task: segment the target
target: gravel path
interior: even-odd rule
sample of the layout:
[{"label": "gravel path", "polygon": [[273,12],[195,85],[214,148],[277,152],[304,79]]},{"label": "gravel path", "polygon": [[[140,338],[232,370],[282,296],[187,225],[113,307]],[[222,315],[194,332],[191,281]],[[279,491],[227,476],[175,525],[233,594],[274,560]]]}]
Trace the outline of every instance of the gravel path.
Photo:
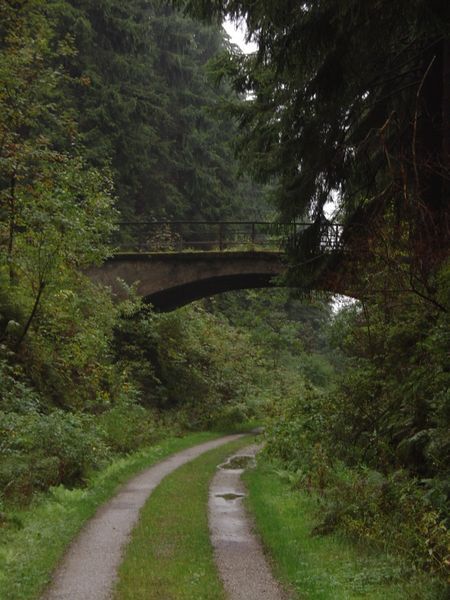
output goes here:
[{"label": "gravel path", "polygon": [[54,576],[52,583],[44,595],[42,600],[106,600],[110,597],[122,556],[122,552],[129,539],[130,534],[138,519],[139,512],[149,496],[165,476],[181,466],[208,451],[241,437],[241,434],[228,436],[196,446],[173,455],[150,468],[130,480],[113,499],[102,506],[96,514],[85,526],[69,548]]},{"label": "gravel path", "polygon": [[[218,470],[211,484],[209,500],[209,522],[212,542],[214,547],[216,563],[223,581],[229,600],[282,600],[287,597],[273,576],[258,539],[253,533],[242,499],[246,492],[244,485],[240,477],[244,468],[227,469],[227,462]],[[251,462],[260,447],[251,445],[234,455],[228,462],[240,464],[233,457],[248,456]]]}]

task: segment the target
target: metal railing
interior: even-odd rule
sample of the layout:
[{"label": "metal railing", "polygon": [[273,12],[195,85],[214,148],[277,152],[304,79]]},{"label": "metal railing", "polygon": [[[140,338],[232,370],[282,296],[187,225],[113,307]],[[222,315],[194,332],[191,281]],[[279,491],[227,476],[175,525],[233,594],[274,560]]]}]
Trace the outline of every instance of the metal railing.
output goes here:
[{"label": "metal railing", "polygon": [[[279,223],[259,221],[145,221],[125,221],[119,223],[112,241],[118,251],[144,253],[149,252],[216,251],[258,250],[281,251],[289,241],[297,238],[299,234],[310,227],[312,223]],[[339,249],[342,230],[340,225],[329,223],[321,228],[320,237],[320,248],[324,253]]]}]

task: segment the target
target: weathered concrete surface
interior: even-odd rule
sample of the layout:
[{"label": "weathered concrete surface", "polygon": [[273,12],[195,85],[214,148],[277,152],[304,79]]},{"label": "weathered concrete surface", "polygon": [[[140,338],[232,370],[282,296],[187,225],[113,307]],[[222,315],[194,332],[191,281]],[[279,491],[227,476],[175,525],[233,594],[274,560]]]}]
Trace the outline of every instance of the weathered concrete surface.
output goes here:
[{"label": "weathered concrete surface", "polygon": [[139,512],[152,492],[164,477],[182,465],[194,459],[207,451],[239,438],[243,435],[232,435],[201,444],[173,455],[150,468],[130,480],[113,499],[106,503],[85,526],[70,547],[55,574],[51,585],[44,595],[42,600],[106,600],[110,597],[122,556],[122,552],[128,541],[131,532],[138,519]]},{"label": "weathered concrete surface", "polygon": [[246,252],[196,252],[133,254],[117,254],[106,261],[103,265],[89,269],[87,274],[94,280],[110,287],[115,295],[120,299],[126,295],[124,288],[120,285],[119,280],[123,281],[129,286],[136,284],[137,293],[153,304],[157,308],[163,310],[171,310],[198,299],[230,290],[271,287],[277,284],[273,279],[285,272],[282,253],[257,251]]},{"label": "weathered concrete surface", "polygon": [[[209,523],[216,562],[228,596],[230,600],[282,600],[288,597],[274,578],[264,555],[260,542],[253,532],[243,504],[243,498],[246,492],[244,485],[240,477],[244,469],[228,470],[224,468],[219,468],[211,484],[209,499]],[[258,446],[251,446],[240,451],[232,456],[247,456],[254,457],[259,448]]]}]

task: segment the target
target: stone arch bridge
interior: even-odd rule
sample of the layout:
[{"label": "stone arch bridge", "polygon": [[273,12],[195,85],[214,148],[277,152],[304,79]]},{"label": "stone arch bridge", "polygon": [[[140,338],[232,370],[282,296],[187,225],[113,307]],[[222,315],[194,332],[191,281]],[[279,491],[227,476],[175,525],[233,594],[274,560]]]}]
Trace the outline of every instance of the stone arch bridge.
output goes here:
[{"label": "stone arch bridge", "polygon": [[[175,222],[127,223],[120,224],[115,242],[117,252],[100,266],[89,269],[88,273],[92,279],[110,287],[116,298],[126,297],[126,286],[135,286],[137,293],[161,311],[173,310],[190,302],[222,292],[241,289],[273,287],[279,285],[279,277],[287,270],[281,247],[286,239],[309,225],[296,223],[238,222],[199,222],[179,221]],[[340,227],[331,223],[324,231],[321,245],[324,253],[336,250],[339,245]]]}]

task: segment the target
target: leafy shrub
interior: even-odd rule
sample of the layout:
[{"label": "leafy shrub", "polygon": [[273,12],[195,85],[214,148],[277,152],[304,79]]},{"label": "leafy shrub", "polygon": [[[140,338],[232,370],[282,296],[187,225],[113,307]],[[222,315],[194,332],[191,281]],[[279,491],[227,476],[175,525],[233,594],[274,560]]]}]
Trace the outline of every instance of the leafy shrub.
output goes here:
[{"label": "leafy shrub", "polygon": [[272,457],[282,461],[291,471],[304,470],[316,463],[316,454],[321,451],[320,439],[324,429],[324,418],[321,410],[324,396],[314,388],[303,380],[299,379],[295,388],[291,388],[285,397],[276,397],[271,406],[271,416],[267,423],[266,432],[267,445],[266,452]]},{"label": "leafy shrub", "polygon": [[6,498],[28,500],[34,492],[47,489],[53,485],[63,484],[71,486],[84,481],[90,471],[103,463],[108,456],[107,449],[100,437],[92,417],[56,410],[46,415],[34,411],[24,415],[13,413],[0,413],[0,437],[1,441],[0,452],[1,461],[0,478],[0,489]]},{"label": "leafy shrub", "polygon": [[[450,540],[447,525],[450,491],[448,475],[450,471],[448,425],[450,410],[450,372],[448,368],[449,314],[421,300],[396,298],[395,304],[384,306],[380,300],[365,307],[364,312],[355,304],[336,317],[333,329],[336,345],[345,356],[344,367],[335,388],[321,394],[303,384],[296,390],[291,388],[271,406],[271,417],[267,429],[267,453],[287,469],[293,484],[308,489],[319,498],[321,522],[315,533],[324,533],[338,529],[355,538],[386,546],[389,550],[403,554],[413,566],[444,574],[450,563],[448,549]],[[441,289],[450,289],[450,270]],[[447,306],[448,300],[441,297],[440,302]]]},{"label": "leafy shrub", "polygon": [[[0,358],[0,410],[7,412],[28,413],[26,412],[37,410],[41,403],[41,399],[38,393],[27,383],[24,380],[22,372],[18,365],[12,366],[7,360]],[[3,352],[7,355],[7,349],[3,346]]]},{"label": "leafy shrub", "polygon": [[125,304],[116,327],[113,345],[117,359],[117,367],[127,372],[137,389],[140,404],[176,414],[179,422],[187,429],[200,429],[214,426],[221,421],[230,423],[247,417],[248,411],[242,409],[249,395],[253,393],[260,370],[258,366],[259,356],[248,335],[237,331],[226,320],[215,317],[198,306],[190,306],[172,313],[158,314],[140,302]]},{"label": "leafy shrub", "polygon": [[430,504],[426,489],[404,471],[399,471],[386,476],[376,471],[360,468],[350,469],[342,465],[335,465],[325,495],[322,499],[322,523],[317,529],[317,533],[327,533],[335,529],[340,529],[354,538],[384,546],[389,550],[402,553],[410,563],[425,569],[445,573],[448,566],[450,535],[438,511]]},{"label": "leafy shrub", "polygon": [[329,384],[334,381],[334,370],[329,361],[324,357],[318,354],[304,354],[300,359],[301,366],[300,366],[302,375],[315,386],[325,388],[331,385]]},{"label": "leafy shrub", "polygon": [[216,415],[211,425],[213,429],[225,431],[251,419],[254,415],[249,406],[243,403],[239,405],[235,404],[226,406],[220,411]]},{"label": "leafy shrub", "polygon": [[141,447],[152,444],[164,434],[152,413],[132,400],[128,399],[122,401],[106,412],[99,416],[98,423],[105,444],[115,453],[127,453],[136,450]]}]

